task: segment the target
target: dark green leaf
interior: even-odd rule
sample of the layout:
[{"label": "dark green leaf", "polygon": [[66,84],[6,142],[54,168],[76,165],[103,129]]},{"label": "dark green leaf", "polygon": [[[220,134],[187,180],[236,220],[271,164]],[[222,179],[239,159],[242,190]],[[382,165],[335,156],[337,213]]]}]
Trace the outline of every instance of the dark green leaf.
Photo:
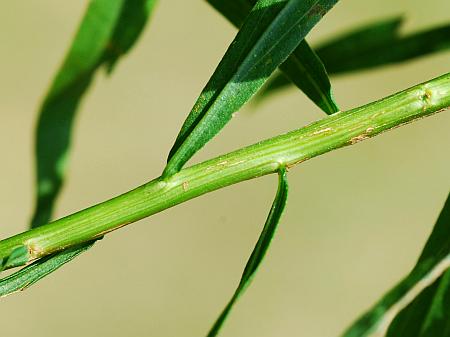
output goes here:
[{"label": "dark green leaf", "polygon": [[401,336],[413,337],[417,336],[426,337],[431,336],[449,336],[450,328],[449,316],[450,306],[449,276],[450,260],[450,194],[418,262],[409,275],[382,298],[377,304],[350,327],[343,337],[360,337],[371,336],[376,332],[382,337],[394,318],[397,317],[389,329],[388,337]]},{"label": "dark green leaf", "polygon": [[111,70],[121,55],[127,52],[139,36],[156,0],[92,0],[89,5],[70,49],[47,94],[41,108],[37,126],[36,139],[37,185],[36,206],[32,221],[33,228],[46,223],[50,220],[55,201],[63,184],[66,162],[70,145],[71,133],[76,111],[83,95],[87,90],[96,71],[104,64]]},{"label": "dark green leaf", "polygon": [[292,52],[321,18],[339,0],[259,0],[253,8],[210,79],[184,123],[170,152],[167,165],[163,173],[164,178],[179,171],[184,164],[202,147],[223,128],[231,118],[233,113],[240,109],[257,91],[271,74]]},{"label": "dark green leaf", "polygon": [[43,258],[27,266],[7,277],[0,280],[0,297],[6,296],[12,293],[26,289],[37,281],[51,273],[83,252],[92,247],[93,243],[89,243],[81,248],[74,247],[61,252]]},{"label": "dark green leaf", "polygon": [[246,265],[240,282],[233,296],[221,314],[218,318],[208,334],[208,337],[212,337],[217,335],[235,303],[245,290],[250,284],[269,247],[286,204],[288,192],[288,186],[286,174],[286,171],[283,167],[279,172],[279,181],[277,193],[262,231],[255,247]]},{"label": "dark green leaf", "polygon": [[340,110],[334,100],[331,88],[331,84],[325,67],[321,60],[304,39],[290,56],[279,68],[287,78],[299,88],[315,103],[326,113],[330,115]]},{"label": "dark green leaf", "polygon": [[[286,76],[326,113],[331,114],[339,110],[333,98],[330,82],[324,66],[322,62],[304,39],[299,45],[280,67]],[[239,29],[249,13],[256,0],[241,0],[237,1],[221,0],[206,0]]]},{"label": "dark green leaf", "polygon": [[[450,337],[450,271],[447,271],[430,286],[421,293],[413,302],[400,312],[391,325],[388,331],[387,337],[405,336],[412,337]],[[427,260],[437,258],[444,258],[450,251],[450,194],[448,199],[431,235],[418,262],[422,263]]]},{"label": "dark green leaf", "polygon": [[426,289],[409,305],[397,315],[389,328],[387,335],[389,337],[399,336],[418,337],[450,337],[450,271],[447,272]]},{"label": "dark green leaf", "polygon": [[[399,36],[399,30],[403,20],[398,16],[397,18],[381,21],[334,38],[315,49],[330,75],[358,71],[411,60],[423,56],[450,48],[450,25],[435,28],[403,36]],[[278,74],[271,79],[266,87],[261,91],[261,95],[266,95],[275,91],[289,86],[290,82],[281,74]]]}]

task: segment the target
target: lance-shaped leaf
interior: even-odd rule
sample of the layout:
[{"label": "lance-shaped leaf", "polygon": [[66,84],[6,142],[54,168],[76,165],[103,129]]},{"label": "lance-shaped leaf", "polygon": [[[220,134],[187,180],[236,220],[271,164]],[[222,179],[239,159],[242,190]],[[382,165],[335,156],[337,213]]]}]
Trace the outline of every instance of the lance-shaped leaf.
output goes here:
[{"label": "lance-shaped leaf", "polygon": [[[74,117],[83,95],[87,90],[96,71],[104,64],[110,73],[120,57],[129,51],[141,33],[154,6],[156,0],[92,0],[89,5],[67,55],[53,82],[41,108],[36,133],[37,188],[36,199],[36,206],[32,220],[32,227],[36,227],[46,223],[50,220],[55,201],[61,189],[64,179],[65,164],[68,154]],[[1,281],[1,294],[7,294],[15,289],[31,285],[60,267],[91,247],[90,243],[73,249],[55,254],[44,260],[40,260],[5,279]]]},{"label": "lance-shaped leaf", "polygon": [[253,8],[204,89],[184,123],[170,152],[167,165],[162,176],[167,177],[179,171],[184,164],[202,147],[223,128],[231,118],[233,113],[240,109],[256,92],[271,74],[293,51],[313,27],[338,0],[259,0]]},{"label": "lance-shaped leaf", "polygon": [[82,247],[77,247],[71,248],[59,253],[45,257],[27,266],[5,278],[0,279],[0,297],[3,297],[15,292],[24,290],[33,284],[57,269],[91,247],[93,246],[93,242]]},{"label": "lance-shaped leaf", "polygon": [[[353,72],[411,60],[420,57],[443,50],[450,49],[450,24],[403,36],[399,32],[403,19],[398,17],[393,19],[384,20],[341,35],[315,48],[317,54],[323,62],[329,74],[333,75],[348,72]],[[261,91],[260,95],[265,96],[276,91],[291,86],[290,81],[282,74],[276,74]]]},{"label": "lance-shaped leaf", "polygon": [[[434,336],[449,336],[450,328],[449,316],[450,306],[449,277],[450,259],[450,193],[447,200],[421,256],[416,265],[408,276],[390,291],[369,311],[365,314],[348,329],[343,336],[350,337],[384,336],[389,327],[388,336],[412,336]],[[397,318],[392,324],[392,320],[399,314]]]},{"label": "lance-shaped leaf", "polygon": [[[322,62],[313,50],[309,46],[305,39],[299,45],[287,59],[286,61],[281,64],[279,68],[284,72],[285,76],[289,79],[326,113],[331,114],[340,111],[333,98],[330,82],[325,68]],[[210,4],[226,17],[232,24],[239,28],[242,24],[249,13],[252,7],[257,1],[255,0],[241,0],[237,1],[219,0],[207,0]]]},{"label": "lance-shaped leaf", "polygon": [[228,316],[232,308],[236,302],[250,284],[269,247],[286,204],[288,192],[288,186],[285,167],[279,170],[279,180],[278,189],[273,203],[262,231],[254,249],[246,265],[239,284],[231,299],[222,312],[216,321],[208,334],[208,337],[212,337],[217,335]]},{"label": "lance-shaped leaf", "polygon": [[392,323],[387,333],[388,337],[404,336],[413,337],[432,337],[439,336],[446,337],[450,336],[450,271],[447,272],[421,293],[414,301],[398,314]]},{"label": "lance-shaped leaf", "polygon": [[316,104],[326,113],[329,115],[339,111],[339,109],[334,99],[329,78],[324,65],[318,56],[305,40],[303,40],[290,56],[279,68],[288,79],[299,88]]},{"label": "lance-shaped leaf", "polygon": [[46,223],[50,220],[55,201],[62,186],[64,179],[65,166],[69,151],[72,128],[76,112],[82,97],[87,90],[96,71],[104,64],[111,70],[119,58],[130,49],[140,34],[156,0],[91,0],[70,49],[47,94],[40,110],[37,126],[35,147],[37,172],[36,206],[32,221],[33,228]]},{"label": "lance-shaped leaf", "polygon": [[[401,336],[416,337],[432,337],[439,336],[446,337],[450,336],[450,270],[448,270],[429,287],[422,292],[414,301],[399,313],[389,328],[387,335],[389,337]],[[418,263],[422,263],[427,260],[436,257],[443,256],[450,251],[450,194],[448,199],[431,235],[419,259]]]},{"label": "lance-shaped leaf", "polygon": [[414,33],[404,36],[400,36],[399,29],[403,20],[397,18],[364,29],[360,32],[351,33],[336,39],[317,48],[317,54],[321,57],[330,73],[334,74],[371,68],[412,59],[435,52],[450,48],[450,25],[436,27],[425,31]]}]

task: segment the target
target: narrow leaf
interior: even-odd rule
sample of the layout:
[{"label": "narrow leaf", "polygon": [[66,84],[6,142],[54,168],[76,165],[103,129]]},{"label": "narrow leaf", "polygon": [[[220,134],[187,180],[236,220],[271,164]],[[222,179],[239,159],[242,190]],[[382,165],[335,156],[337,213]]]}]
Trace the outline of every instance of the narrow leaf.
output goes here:
[{"label": "narrow leaf", "polygon": [[[279,67],[287,77],[327,114],[335,113],[339,110],[333,98],[330,82],[325,68],[322,62],[313,50],[312,50],[304,39],[288,58]],[[241,0],[237,1],[219,0],[206,0],[221,13],[233,24],[239,28],[242,24],[249,13],[252,7],[257,1],[255,0]]]},{"label": "narrow leaf", "polygon": [[338,0],[259,0],[247,17],[236,37],[230,46],[184,123],[170,152],[167,165],[162,176],[167,177],[179,171],[190,158],[225,126],[235,112],[252,97],[272,73],[292,52],[299,44],[313,27]]},{"label": "narrow leaf", "polygon": [[364,28],[360,31],[353,32],[345,35],[321,46],[316,49],[317,53],[325,63],[329,72],[334,74],[371,68],[409,60],[446,49],[450,48],[450,25],[433,28],[425,31],[414,33],[404,36],[400,36],[399,28],[403,22],[400,17]]},{"label": "narrow leaf", "polygon": [[6,296],[15,292],[24,290],[44,277],[51,273],[83,252],[92,247],[93,243],[89,243],[81,248],[74,247],[66,250],[43,258],[0,280],[0,297]]},{"label": "narrow leaf", "polygon": [[421,293],[414,301],[398,314],[392,323],[387,333],[388,337],[400,336],[417,337],[433,337],[437,336],[446,337],[450,336],[450,271],[447,272]]},{"label": "narrow leaf", "polygon": [[303,40],[287,60],[279,67],[285,76],[300,89],[318,106],[326,113],[329,115],[339,111],[339,109],[333,97],[330,80],[324,65],[318,56],[305,40]]},{"label": "narrow leaf", "polygon": [[37,126],[35,147],[37,167],[37,185],[36,206],[32,220],[32,228],[41,225],[50,221],[55,201],[63,185],[66,162],[68,155],[74,118],[82,97],[87,90],[96,71],[104,64],[111,70],[119,58],[129,50],[140,34],[156,0],[91,0],[71,47],[45,98],[40,111]]},{"label": "narrow leaf", "polygon": [[208,337],[212,337],[217,335],[228,316],[232,308],[236,302],[250,284],[269,247],[284,209],[285,208],[288,192],[288,186],[286,174],[286,171],[283,167],[279,172],[279,180],[278,189],[273,203],[263,229],[252,253],[246,265],[240,282],[234,294],[229,302],[218,318],[208,334]]},{"label": "narrow leaf", "polygon": [[[354,72],[412,60],[433,53],[450,49],[450,24],[403,36],[398,33],[403,22],[402,18],[398,17],[393,19],[380,21],[334,38],[315,49],[317,54],[323,62],[329,74],[333,75],[348,72]],[[290,81],[281,74],[276,74],[263,89],[260,94],[264,96],[276,91],[290,86]]]},{"label": "narrow leaf", "polygon": [[[35,150],[36,154],[37,172],[36,206],[32,220],[31,227],[37,227],[50,221],[55,201],[63,185],[66,162],[70,148],[71,133],[76,112],[83,96],[86,92],[97,70],[104,64],[110,73],[122,55],[128,52],[140,35],[157,0],[91,0],[67,55],[53,82],[41,108],[37,126]],[[75,248],[52,255],[44,260],[40,260],[16,273],[1,282],[0,288],[3,294],[31,285],[90,248],[93,244],[89,243]]]},{"label": "narrow leaf", "polygon": [[[399,313],[389,328],[387,335],[389,337],[401,336],[418,337],[450,336],[450,270],[447,271],[428,288],[424,291],[409,305]],[[450,252],[450,194],[448,199],[431,235],[418,262],[421,263],[436,256],[438,258]]]},{"label": "narrow leaf", "polygon": [[[358,320],[344,333],[344,337],[384,336],[393,319],[401,312],[390,328],[388,336],[449,336],[443,331],[449,332],[448,314],[450,309],[449,275],[450,261],[450,193],[430,237],[418,262],[409,275],[389,292],[369,311]],[[433,333],[439,331],[438,335]]]}]

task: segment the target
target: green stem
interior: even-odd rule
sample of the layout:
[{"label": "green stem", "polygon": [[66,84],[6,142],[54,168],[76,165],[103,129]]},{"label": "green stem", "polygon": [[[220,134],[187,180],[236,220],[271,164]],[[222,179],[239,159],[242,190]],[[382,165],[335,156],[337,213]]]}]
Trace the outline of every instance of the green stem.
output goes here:
[{"label": "green stem", "polygon": [[282,166],[289,168],[294,165],[332,150],[356,143],[398,126],[443,110],[450,106],[450,73],[416,86],[376,102],[344,112],[334,114],[300,129],[275,137],[184,169],[164,180],[160,177],[124,194],[43,226],[27,231],[4,240],[0,241],[0,260],[9,257],[12,251],[24,246],[28,249],[27,260],[31,261],[59,250],[98,238],[109,232],[193,198],[229,185],[275,172]]}]

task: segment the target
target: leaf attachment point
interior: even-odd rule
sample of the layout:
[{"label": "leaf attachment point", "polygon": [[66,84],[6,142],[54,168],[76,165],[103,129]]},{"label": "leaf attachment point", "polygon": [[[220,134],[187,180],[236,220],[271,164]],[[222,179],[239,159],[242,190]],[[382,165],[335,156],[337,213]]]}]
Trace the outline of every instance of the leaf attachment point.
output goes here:
[{"label": "leaf attachment point", "polygon": [[22,291],[54,271],[80,254],[93,246],[93,243],[89,243],[80,248],[81,247],[74,247],[58,253],[40,259],[5,278],[0,279],[0,298],[9,295],[18,291]]},{"label": "leaf attachment point", "polygon": [[296,48],[309,32],[339,0],[316,0],[312,1],[298,0],[259,0],[253,8],[207,84],[203,90],[185,121],[169,154],[168,162],[162,175],[165,179],[178,172],[193,155],[218,133],[232,119],[232,114],[240,109],[258,90],[272,73]]}]

